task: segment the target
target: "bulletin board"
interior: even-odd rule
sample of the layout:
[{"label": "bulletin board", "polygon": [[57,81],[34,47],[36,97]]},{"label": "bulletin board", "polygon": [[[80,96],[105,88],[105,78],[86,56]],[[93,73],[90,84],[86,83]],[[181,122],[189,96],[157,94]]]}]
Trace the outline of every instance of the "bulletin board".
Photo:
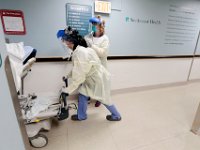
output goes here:
[{"label": "bulletin board", "polygon": [[5,34],[14,35],[22,35],[26,34],[26,31],[24,17],[23,12],[19,10],[0,10],[2,23],[4,32]]}]

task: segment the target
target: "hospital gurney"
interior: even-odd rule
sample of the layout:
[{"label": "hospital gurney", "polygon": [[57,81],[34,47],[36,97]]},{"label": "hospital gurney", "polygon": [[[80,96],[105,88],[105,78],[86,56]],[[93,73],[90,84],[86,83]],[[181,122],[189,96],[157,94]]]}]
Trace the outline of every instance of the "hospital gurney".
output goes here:
[{"label": "hospital gurney", "polygon": [[[25,124],[26,124],[26,128],[30,143],[33,147],[40,148],[46,146],[48,143],[48,139],[45,135],[40,133],[41,129],[48,131],[51,129],[51,118],[55,117],[59,120],[63,120],[69,117],[69,108],[67,107],[67,103],[66,98],[68,97],[64,93],[60,93],[60,97],[54,95],[42,96],[37,96],[34,94],[30,94],[27,96],[21,94],[19,95],[20,103]],[[23,86],[23,80],[29,71],[29,69],[31,68],[25,66],[25,68],[22,75],[22,88]],[[32,58],[28,63],[27,65],[28,66],[32,66],[28,64],[35,60],[33,60]],[[21,93],[25,93],[24,92],[21,88]]]},{"label": "hospital gurney", "polygon": [[[20,101],[20,105],[22,112],[24,121],[26,128],[27,134],[29,138],[30,143],[33,147],[40,148],[46,146],[48,143],[48,138],[44,135],[39,132],[42,130],[50,131],[51,127],[51,119],[54,117],[58,118],[58,120],[63,120],[67,118],[68,118],[69,113],[69,109],[66,101],[67,95],[63,93],[58,94],[61,96],[49,95],[45,97],[43,96],[36,96],[35,94],[31,94],[25,95],[24,92],[24,79],[30,71],[32,66],[36,60],[33,56],[33,58],[29,57],[32,53],[31,54],[26,56],[28,59],[20,59],[17,54],[12,53],[12,49],[8,50],[9,54],[9,59],[11,64],[12,72],[12,73],[14,77],[16,86],[18,93],[18,97]],[[26,60],[26,62],[25,63],[21,60]],[[67,87],[67,82],[65,79],[66,85]],[[7,46],[7,50],[10,47],[8,46]]]}]

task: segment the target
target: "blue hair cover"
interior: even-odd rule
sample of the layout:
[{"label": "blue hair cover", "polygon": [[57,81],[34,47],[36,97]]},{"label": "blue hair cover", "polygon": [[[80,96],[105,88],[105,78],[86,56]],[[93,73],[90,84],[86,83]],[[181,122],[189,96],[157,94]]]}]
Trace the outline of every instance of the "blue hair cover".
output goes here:
[{"label": "blue hair cover", "polygon": [[62,38],[65,34],[65,30],[59,30],[57,33],[57,38]]},{"label": "blue hair cover", "polygon": [[89,21],[91,23],[95,23],[100,24],[101,22],[102,21],[98,18],[94,17],[92,18],[90,18]]}]

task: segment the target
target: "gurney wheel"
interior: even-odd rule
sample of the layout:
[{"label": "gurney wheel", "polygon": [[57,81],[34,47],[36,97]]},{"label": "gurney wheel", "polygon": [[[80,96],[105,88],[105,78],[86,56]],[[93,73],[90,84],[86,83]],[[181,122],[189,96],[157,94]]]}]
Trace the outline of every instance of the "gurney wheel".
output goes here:
[{"label": "gurney wheel", "polygon": [[31,138],[29,138],[30,143],[32,147],[36,148],[40,148],[45,147],[48,143],[48,139],[45,135],[41,134],[39,134]]}]

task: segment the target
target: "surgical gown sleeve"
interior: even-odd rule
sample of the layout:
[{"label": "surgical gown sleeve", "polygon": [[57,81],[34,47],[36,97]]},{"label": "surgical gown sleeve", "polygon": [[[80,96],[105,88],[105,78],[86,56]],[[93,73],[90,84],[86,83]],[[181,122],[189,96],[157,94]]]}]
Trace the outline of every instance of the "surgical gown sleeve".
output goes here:
[{"label": "surgical gown sleeve", "polygon": [[87,60],[85,57],[80,54],[75,56],[73,61],[72,78],[71,83],[69,85],[66,89],[66,91],[69,95],[70,94],[73,92],[85,81],[87,73],[89,72],[92,65]]},{"label": "surgical gown sleeve", "polygon": [[91,48],[94,49],[99,57],[107,57],[108,53],[109,44],[109,40],[107,38],[105,39],[104,40],[101,44],[102,45],[98,45],[98,46],[94,44],[92,44]]},{"label": "surgical gown sleeve", "polygon": [[84,38],[86,42],[88,47],[91,47],[93,43],[92,38],[93,38],[91,34],[89,34],[84,37]]}]

